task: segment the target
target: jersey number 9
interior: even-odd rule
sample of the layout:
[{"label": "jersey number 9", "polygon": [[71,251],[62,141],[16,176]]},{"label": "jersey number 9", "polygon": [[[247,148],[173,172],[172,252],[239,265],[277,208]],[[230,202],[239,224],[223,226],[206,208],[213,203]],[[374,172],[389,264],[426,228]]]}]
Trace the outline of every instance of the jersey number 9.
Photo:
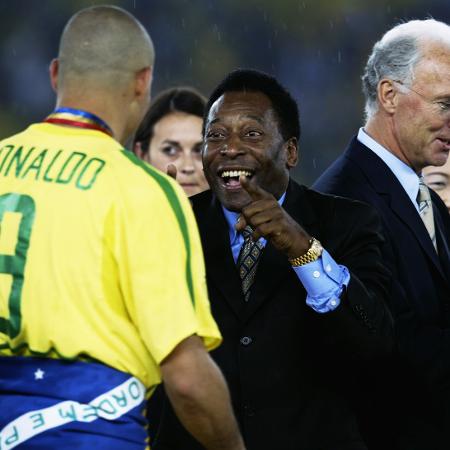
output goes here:
[{"label": "jersey number 9", "polygon": [[[26,260],[35,213],[35,202],[30,196],[13,193],[9,193],[0,196],[0,279],[2,274],[8,274],[12,276],[12,280],[9,298],[3,298],[5,289],[2,290],[0,285],[0,305],[3,311],[6,307],[9,311],[9,317],[0,317],[0,333],[7,334],[10,338],[14,338],[19,334],[21,325],[21,298]],[[17,236],[13,236],[8,227],[7,215],[11,213],[15,213],[20,215]]]}]

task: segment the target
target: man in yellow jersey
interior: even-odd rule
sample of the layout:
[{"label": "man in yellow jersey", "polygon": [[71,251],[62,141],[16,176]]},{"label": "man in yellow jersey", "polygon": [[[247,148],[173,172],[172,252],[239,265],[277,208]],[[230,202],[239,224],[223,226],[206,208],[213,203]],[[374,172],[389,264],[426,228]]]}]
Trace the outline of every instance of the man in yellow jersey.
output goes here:
[{"label": "man in yellow jersey", "polygon": [[84,9],[71,18],[62,34],[58,58],[51,63],[50,77],[57,94],[57,109],[43,121],[0,143],[0,449],[100,449],[135,450],[147,448],[144,406],[154,387],[163,380],[176,411],[186,428],[208,449],[244,449],[231,408],[226,383],[205,349],[215,348],[222,340],[208,303],[201,247],[189,202],[176,182],[140,161],[121,147],[135,130],[148,106],[154,56],[152,42],[141,24],[126,11],[109,5]]}]

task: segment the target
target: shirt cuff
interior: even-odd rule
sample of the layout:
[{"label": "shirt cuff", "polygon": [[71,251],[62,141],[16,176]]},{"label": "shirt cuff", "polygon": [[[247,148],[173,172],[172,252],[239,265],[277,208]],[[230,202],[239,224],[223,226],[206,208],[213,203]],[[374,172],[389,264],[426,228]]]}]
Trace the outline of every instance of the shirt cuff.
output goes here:
[{"label": "shirt cuff", "polygon": [[350,280],[350,273],[346,267],[338,264],[324,248],[320,258],[316,261],[300,266],[294,267],[293,268],[307,292],[306,303],[317,312],[324,313],[334,310],[340,305],[340,296],[344,288],[347,287]]}]

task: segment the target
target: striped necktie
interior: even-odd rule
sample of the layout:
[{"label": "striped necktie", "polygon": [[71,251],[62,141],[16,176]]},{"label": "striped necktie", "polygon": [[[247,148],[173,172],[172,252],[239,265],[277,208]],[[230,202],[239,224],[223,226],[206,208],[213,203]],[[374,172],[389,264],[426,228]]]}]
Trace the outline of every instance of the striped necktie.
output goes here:
[{"label": "striped necktie", "polygon": [[242,232],[245,239],[240,251],[237,263],[242,285],[242,289],[246,303],[250,296],[250,289],[253,284],[259,259],[264,248],[260,240],[253,242],[252,235],[253,230],[250,226],[246,226]]},{"label": "striped necktie", "polygon": [[423,177],[419,177],[419,190],[417,198],[417,202],[419,206],[419,213],[422,220],[423,221],[433,243],[435,250],[437,251],[433,211],[431,199],[429,189],[424,182]]}]

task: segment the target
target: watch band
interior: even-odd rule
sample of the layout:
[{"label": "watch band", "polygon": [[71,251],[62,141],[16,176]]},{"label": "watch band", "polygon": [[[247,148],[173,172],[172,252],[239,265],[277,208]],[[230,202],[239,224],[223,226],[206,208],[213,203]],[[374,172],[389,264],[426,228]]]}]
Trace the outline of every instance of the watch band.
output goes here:
[{"label": "watch band", "polygon": [[321,255],[323,251],[323,248],[320,242],[316,238],[311,238],[309,242],[310,242],[310,246],[305,254],[295,258],[289,259],[290,264],[294,267],[302,266],[311,262],[318,260]]}]

